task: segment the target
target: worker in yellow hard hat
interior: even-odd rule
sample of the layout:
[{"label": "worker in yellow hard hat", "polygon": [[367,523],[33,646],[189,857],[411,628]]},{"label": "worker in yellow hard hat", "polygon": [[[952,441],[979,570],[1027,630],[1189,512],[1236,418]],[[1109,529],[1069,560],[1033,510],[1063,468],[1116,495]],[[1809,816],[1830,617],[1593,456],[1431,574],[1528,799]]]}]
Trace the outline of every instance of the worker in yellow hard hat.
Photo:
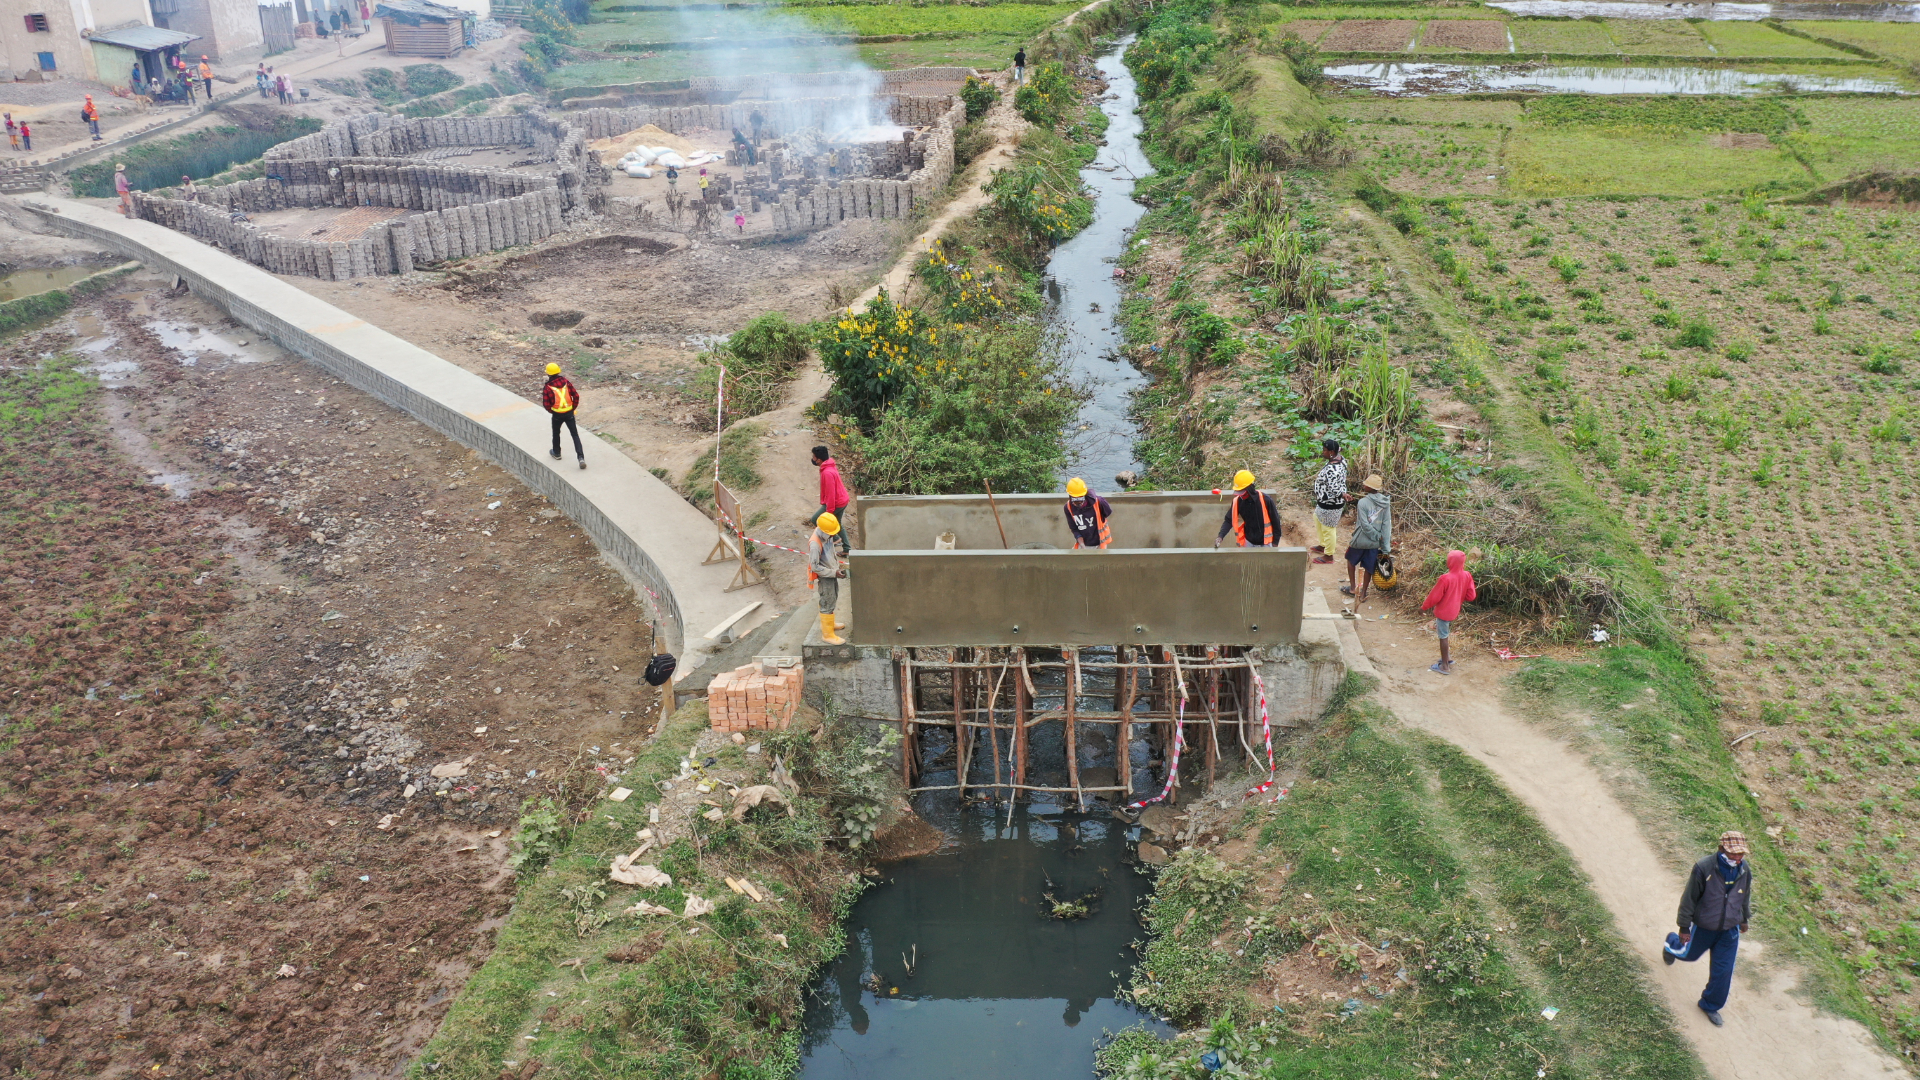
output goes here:
[{"label": "worker in yellow hard hat", "polygon": [[842,526],[833,513],[821,513],[809,538],[807,569],[809,587],[817,590],[822,638],[826,643],[836,645],[846,643],[836,634],[835,610],[838,600],[838,580],[846,576],[846,570],[840,565],[833,538],[841,532]]},{"label": "worker in yellow hard hat", "polygon": [[1071,532],[1074,538],[1074,548],[1108,548],[1111,543],[1111,532],[1108,522],[1113,509],[1107,500],[1095,493],[1090,492],[1083,479],[1074,476],[1066,485],[1067,496],[1064,511]]},{"label": "worker in yellow hard hat", "polygon": [[1217,549],[1229,532],[1233,532],[1239,546],[1273,547],[1278,545],[1281,519],[1272,497],[1255,487],[1256,476],[1250,471],[1243,468],[1235,474],[1232,485],[1235,493],[1214,544]]}]

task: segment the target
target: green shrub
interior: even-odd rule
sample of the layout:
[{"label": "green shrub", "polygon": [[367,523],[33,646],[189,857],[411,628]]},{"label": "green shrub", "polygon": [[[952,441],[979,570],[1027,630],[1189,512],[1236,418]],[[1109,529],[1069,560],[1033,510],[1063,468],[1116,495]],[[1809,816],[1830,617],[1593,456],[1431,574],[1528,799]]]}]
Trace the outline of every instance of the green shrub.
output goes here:
[{"label": "green shrub", "polygon": [[835,384],[831,399],[837,411],[850,415],[861,431],[871,431],[878,422],[880,412],[891,402],[911,392],[916,375],[923,374],[937,359],[937,328],[913,309],[896,305],[883,288],[861,313],[849,311],[830,323],[822,323],[816,342],[823,368],[833,377]]},{"label": "green shrub", "polygon": [[713,402],[716,381],[723,365],[727,373],[725,408],[728,418],[753,416],[780,406],[791,377],[807,359],[811,343],[808,327],[791,323],[783,313],[765,312],[731,335],[725,343],[702,357],[703,365],[696,395],[701,402]]},{"label": "green shrub", "polygon": [[1079,399],[1054,361],[1042,353],[1041,328],[1028,322],[1016,326],[968,332],[953,351],[927,364],[910,396],[903,395],[886,405],[871,436],[858,434],[848,440],[860,489],[893,493],[945,494],[980,491],[982,479],[1002,491],[1046,491],[1066,459],[1066,427],[1078,409]]},{"label": "green shrub", "polygon": [[1746,362],[1754,355],[1755,347],[1751,342],[1744,340],[1739,340],[1729,344],[1724,352],[1725,358],[1739,362]]},{"label": "green shrub", "polygon": [[1696,317],[1688,320],[1675,340],[1675,346],[1703,349],[1712,349],[1717,333],[1716,329],[1703,318]]},{"label": "green shrub", "polygon": [[1078,101],[1073,81],[1058,61],[1047,61],[1031,68],[1029,76],[1015,93],[1014,104],[1021,116],[1031,123],[1050,128],[1059,124],[1065,117],[1069,108]]},{"label": "green shrub", "polygon": [[530,874],[544,867],[553,856],[565,848],[569,831],[559,808],[549,797],[536,804],[530,800],[524,807],[514,838],[516,850],[509,860],[509,867],[521,875]]},{"label": "green shrub", "polygon": [[960,96],[965,106],[966,117],[969,122],[979,119],[996,103],[1000,100],[1000,91],[992,83],[972,75],[967,75],[960,92]]}]

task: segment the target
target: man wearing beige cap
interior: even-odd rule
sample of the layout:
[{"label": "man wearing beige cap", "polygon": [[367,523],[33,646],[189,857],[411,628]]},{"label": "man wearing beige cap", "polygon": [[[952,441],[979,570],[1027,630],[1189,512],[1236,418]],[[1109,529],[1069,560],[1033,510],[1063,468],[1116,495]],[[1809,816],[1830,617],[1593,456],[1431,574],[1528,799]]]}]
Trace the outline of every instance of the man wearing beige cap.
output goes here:
[{"label": "man wearing beige cap", "polygon": [[1728,831],[1721,835],[1717,852],[1700,860],[1692,869],[1678,909],[1678,934],[1668,934],[1662,960],[1669,966],[1677,960],[1693,961],[1711,953],[1709,980],[1697,1005],[1715,1026],[1724,1026],[1720,1012],[1728,998],[1740,935],[1751,918],[1751,869],[1746,860],[1750,848],[1742,832]]}]

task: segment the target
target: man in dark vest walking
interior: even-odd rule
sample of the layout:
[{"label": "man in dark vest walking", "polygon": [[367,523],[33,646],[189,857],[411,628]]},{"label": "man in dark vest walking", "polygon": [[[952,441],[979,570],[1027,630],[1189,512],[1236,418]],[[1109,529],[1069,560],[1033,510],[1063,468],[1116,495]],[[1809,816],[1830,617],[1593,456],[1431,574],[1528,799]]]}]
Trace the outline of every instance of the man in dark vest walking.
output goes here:
[{"label": "man in dark vest walking", "polygon": [[1679,932],[1667,935],[1662,959],[1669,966],[1677,960],[1692,961],[1711,954],[1709,980],[1697,1005],[1714,1026],[1724,1026],[1720,1011],[1728,1000],[1740,935],[1744,932],[1752,914],[1752,874],[1747,859],[1749,844],[1742,833],[1730,830],[1721,835],[1717,852],[1704,858],[1694,865],[1681,899],[1677,919]]}]

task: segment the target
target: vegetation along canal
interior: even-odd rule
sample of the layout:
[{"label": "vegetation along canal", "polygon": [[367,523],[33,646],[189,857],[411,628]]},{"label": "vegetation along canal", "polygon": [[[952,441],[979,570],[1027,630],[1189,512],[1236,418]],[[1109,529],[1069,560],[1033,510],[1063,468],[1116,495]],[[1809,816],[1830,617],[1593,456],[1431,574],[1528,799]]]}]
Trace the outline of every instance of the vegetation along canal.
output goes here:
[{"label": "vegetation along canal", "polygon": [[1141,470],[1132,453],[1137,430],[1130,417],[1132,394],[1146,378],[1124,358],[1117,316],[1122,293],[1112,265],[1146,209],[1131,198],[1134,183],[1152,172],[1140,145],[1141,121],[1135,112],[1138,102],[1134,79],[1120,59],[1130,37],[1097,58],[1096,63],[1110,90],[1100,106],[1110,121],[1099,156],[1079,174],[1094,196],[1093,223],[1055,250],[1049,264],[1049,295],[1053,302],[1051,320],[1062,341],[1062,358],[1073,378],[1090,392],[1074,423],[1069,475],[1082,475],[1097,489],[1122,470]]}]

